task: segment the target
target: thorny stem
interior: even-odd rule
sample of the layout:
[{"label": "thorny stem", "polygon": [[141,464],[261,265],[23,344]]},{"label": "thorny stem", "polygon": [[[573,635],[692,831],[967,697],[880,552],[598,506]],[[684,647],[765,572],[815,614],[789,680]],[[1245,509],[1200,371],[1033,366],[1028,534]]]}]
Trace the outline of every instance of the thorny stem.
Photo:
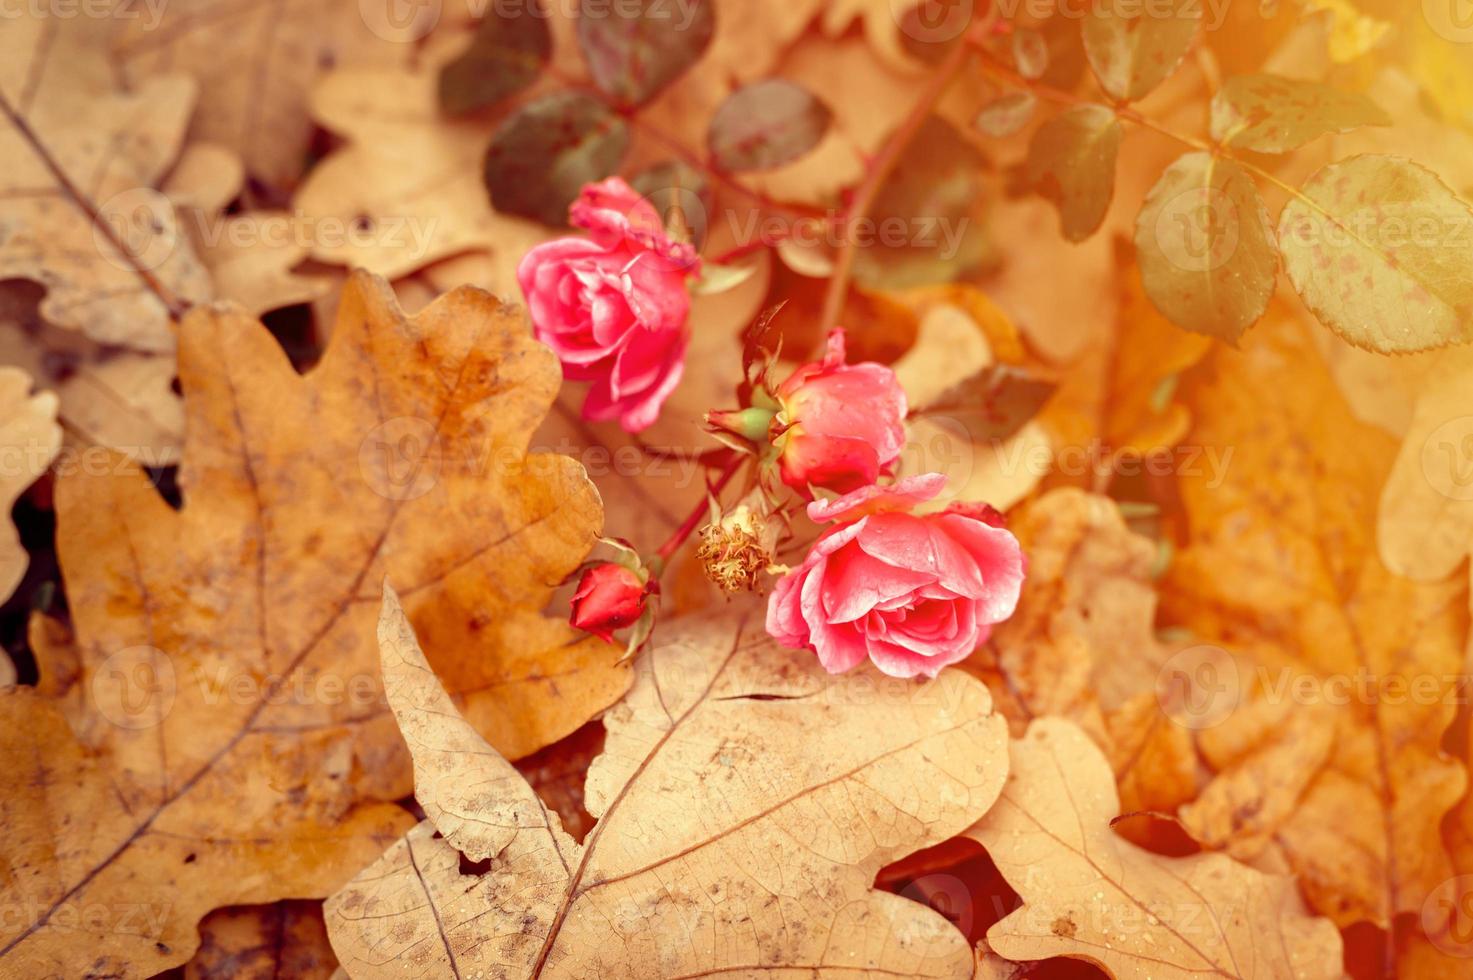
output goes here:
[{"label": "thorny stem", "polygon": [[[675,552],[689,537],[709,512],[709,505],[704,498],[699,500],[681,524],[657,551],[655,571],[656,576],[662,573],[669,560]],[[737,454],[728,463],[710,486],[709,493],[718,496],[725,487],[749,458],[746,454]]]},{"label": "thorny stem", "polygon": [[[991,24],[985,23],[974,29],[967,39],[956,44],[928,79],[920,97],[874,159],[862,183],[858,187],[841,220],[850,225],[866,219],[883,184],[949,85],[967,63],[971,37],[979,37]],[[858,235],[845,235],[833,269],[824,298],[819,333],[824,334],[836,326],[842,311],[857,253]]]}]

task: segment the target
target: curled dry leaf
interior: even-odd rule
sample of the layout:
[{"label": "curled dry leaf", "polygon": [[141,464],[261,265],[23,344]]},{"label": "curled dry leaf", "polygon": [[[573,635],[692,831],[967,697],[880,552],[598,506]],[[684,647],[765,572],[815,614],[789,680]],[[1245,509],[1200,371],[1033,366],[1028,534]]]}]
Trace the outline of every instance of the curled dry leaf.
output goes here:
[{"label": "curled dry leaf", "polygon": [[1189,732],[1169,719],[1156,696],[1156,678],[1171,652],[1153,633],[1157,601],[1152,576],[1157,548],[1148,538],[1130,531],[1112,499],[1062,487],[1029,502],[1012,515],[1011,526],[1029,555],[1029,571],[1015,616],[996,628],[989,643],[963,665],[988,683],[1015,732],[1020,734],[1031,719],[1046,715],[1063,716],[1080,724],[1109,755],[1127,810],[1171,809],[1192,798],[1196,788],[1194,750]]},{"label": "curled dry leaf", "polygon": [[934,911],[871,887],[881,866],[957,834],[991,805],[1005,777],[1006,732],[982,685],[956,671],[923,684],[893,681],[872,673],[827,676],[809,654],[781,650],[744,620],[731,616],[677,620],[665,627],[662,642],[640,660],[639,677],[626,699],[606,714],[607,747],[588,772],[587,803],[598,822],[580,846],[512,768],[462,720],[427,665],[391,591],[387,593],[380,628],[386,688],[416,762],[417,796],[429,817],[326,904],[329,933],[339,958],[354,980],[399,976],[632,977],[803,972],[968,978],[973,955],[963,936]]},{"label": "curled dry leaf", "polygon": [[1334,978],[1342,977],[1340,936],[1331,921],[1307,915],[1291,878],[1264,874],[1217,853],[1173,858],[1149,852],[1116,836],[1108,822],[1120,812],[1108,763],[1080,728],[1063,719],[1045,718],[1032,722],[1026,735],[1012,744],[1010,775],[999,801],[967,835],[981,842],[1025,905],[988,929],[987,942],[994,952],[1012,961],[1067,956],[1094,962],[1119,980],[1182,980],[1209,975],[1255,980]]},{"label": "curled dry leaf", "polygon": [[31,394],[31,379],[21,368],[0,367],[0,461],[0,512],[8,516],[0,525],[0,603],[10,597],[23,577],[30,559],[22,545],[16,529],[7,518],[17,499],[48,468],[60,449],[63,434],[57,422],[57,397],[51,393]]},{"label": "curled dry leaf", "polygon": [[1183,472],[1178,479],[1191,536],[1162,581],[1163,608],[1168,620],[1187,626],[1204,642],[1232,648],[1242,660],[1214,657],[1216,673],[1187,669],[1201,711],[1190,722],[1215,777],[1182,816],[1194,836],[1247,861],[1274,847],[1295,871],[1311,904],[1343,925],[1365,919],[1384,926],[1398,913],[1419,911],[1426,896],[1451,873],[1439,826],[1466,786],[1464,767],[1443,753],[1440,740],[1455,716],[1468,622],[1465,582],[1416,583],[1393,575],[1379,560],[1375,540],[1376,502],[1396,452],[1393,438],[1352,418],[1302,326],[1283,309],[1273,310],[1242,352],[1219,349],[1183,383],[1183,399],[1196,420],[1189,442],[1232,452],[1221,472]]},{"label": "curled dry leaf", "polygon": [[[360,272],[348,282],[328,349],[309,376],[298,376],[265,328],[232,306],[197,310],[182,325],[179,364],[190,433],[179,475],[185,506],[172,510],[138,469],[119,455],[64,475],[57,484],[58,550],[77,634],[72,665],[37,650],[42,677],[69,672],[75,680],[56,705],[28,691],[3,700],[12,760],[2,792],[18,801],[2,853],[31,914],[4,922],[0,974],[73,976],[102,962],[128,976],[150,975],[190,957],[199,916],[218,906],[328,893],[401,829],[401,810],[364,801],[396,799],[409,790],[409,766],[380,694],[371,629],[378,581],[392,573],[441,672],[464,700],[466,714],[508,755],[521,756],[572,731],[621,694],[630,679],[613,648],[536,613],[587,552],[601,524],[598,497],[576,461],[524,449],[560,384],[556,360],[532,340],[519,313],[472,287],[453,291],[410,320],[398,310],[386,284]],[[160,919],[152,935],[126,933],[111,923],[76,925],[76,909],[123,903],[153,908]]]}]

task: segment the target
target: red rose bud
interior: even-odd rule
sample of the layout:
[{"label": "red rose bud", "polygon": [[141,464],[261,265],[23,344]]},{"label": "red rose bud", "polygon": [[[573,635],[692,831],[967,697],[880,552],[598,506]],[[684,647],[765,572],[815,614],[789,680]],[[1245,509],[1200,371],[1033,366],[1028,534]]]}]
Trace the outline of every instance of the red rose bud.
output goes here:
[{"label": "red rose bud", "polygon": [[643,611],[647,592],[646,585],[634,571],[615,563],[602,563],[589,568],[583,575],[571,603],[570,625],[612,642],[613,631],[630,625],[639,619]]},{"label": "red rose bud", "polygon": [[776,394],[781,407],[776,417],[780,472],[784,482],[806,496],[814,486],[845,494],[874,483],[879,476],[890,474],[906,442],[904,423],[908,408],[905,394],[891,368],[877,363],[845,364],[845,333],[840,327],[830,334],[824,360],[800,366],[779,388]]}]

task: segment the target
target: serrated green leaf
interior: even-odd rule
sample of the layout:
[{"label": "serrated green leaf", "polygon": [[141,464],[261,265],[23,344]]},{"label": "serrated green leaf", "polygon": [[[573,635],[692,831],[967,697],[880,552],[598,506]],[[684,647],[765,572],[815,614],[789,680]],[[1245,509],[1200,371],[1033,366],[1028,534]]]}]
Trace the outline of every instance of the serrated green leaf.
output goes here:
[{"label": "serrated green leaf", "polygon": [[1037,97],[1030,91],[1018,91],[1003,96],[984,106],[979,112],[975,124],[979,130],[988,135],[1000,138],[1009,136],[1021,130],[1029,121],[1037,104]]},{"label": "serrated green leaf", "polygon": [[1138,0],[1100,0],[1091,10],[1083,25],[1084,46],[1090,64],[1105,91],[1117,99],[1135,101],[1146,95],[1173,72],[1190,47],[1202,15],[1203,4],[1198,0],[1168,0],[1162,3],[1142,5]]},{"label": "serrated green leaf", "polygon": [[1136,224],[1135,239],[1145,291],[1161,313],[1182,327],[1233,342],[1265,312],[1274,290],[1277,262],[1267,211],[1252,181],[1235,162],[1203,152],[1194,152],[1175,160],[1149,192]]},{"label": "serrated green leaf", "polygon": [[1071,241],[1082,241],[1098,229],[1108,209],[1113,190],[1121,127],[1113,110],[1100,105],[1085,105],[1072,108],[1052,118],[1035,133],[1030,143],[1026,170],[1029,181],[1059,208],[1063,234]]},{"label": "serrated green leaf", "polygon": [[1281,214],[1277,233],[1290,280],[1305,302],[1327,326],[1353,345],[1385,353],[1415,352],[1473,340],[1473,212],[1431,171],[1407,159],[1367,154],[1332,164],[1314,174]]},{"label": "serrated green leaf", "polygon": [[1392,124],[1388,115],[1363,95],[1339,90],[1326,85],[1269,75],[1248,75],[1230,78],[1213,98],[1211,106],[1211,136],[1224,144],[1267,153],[1280,153],[1294,149],[1328,133],[1342,133],[1367,125],[1385,126]]},{"label": "serrated green leaf", "polygon": [[699,59],[709,45],[716,27],[712,0],[619,0],[581,0],[576,32],[577,40],[596,86],[625,106],[639,106],[651,100]]},{"label": "serrated green leaf", "polygon": [[625,121],[593,97],[577,92],[558,92],[527,104],[514,113],[494,134],[484,164],[484,181],[497,211],[528,217],[556,226],[566,224],[568,208],[585,184],[614,174],[628,149],[629,133]]},{"label": "serrated green leaf", "polygon": [[756,82],[738,89],[717,108],[708,130],[707,141],[713,160],[721,169],[736,172],[772,169],[798,159],[821,141],[832,120],[831,109],[802,86],[784,79],[774,78]]},{"label": "serrated green leaf", "polygon": [[458,114],[493,104],[533,83],[550,60],[552,44],[547,15],[542,0],[528,0],[506,12],[501,4],[494,4],[480,22],[470,47],[458,57],[444,66],[438,78],[438,103],[445,113]]}]

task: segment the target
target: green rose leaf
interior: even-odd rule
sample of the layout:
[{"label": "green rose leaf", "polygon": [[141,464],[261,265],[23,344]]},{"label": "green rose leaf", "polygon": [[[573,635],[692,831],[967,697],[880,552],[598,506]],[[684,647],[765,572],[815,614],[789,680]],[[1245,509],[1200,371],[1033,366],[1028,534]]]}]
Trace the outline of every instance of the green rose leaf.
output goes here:
[{"label": "green rose leaf", "polygon": [[1037,104],[1037,97],[1029,91],[1019,91],[1004,95],[989,103],[980,110],[975,122],[976,127],[985,134],[1000,138],[1009,136],[1021,130],[1029,121]]},{"label": "green rose leaf", "polygon": [[552,43],[547,16],[542,0],[527,0],[514,5],[494,4],[480,22],[470,47],[458,57],[444,66],[438,78],[438,101],[443,112],[459,114],[493,104],[533,83],[550,60]]},{"label": "green rose leaf", "polygon": [[639,106],[651,100],[699,59],[711,41],[715,27],[713,0],[687,0],[677,3],[666,0],[581,0],[575,35],[596,86],[625,106]]},{"label": "green rose leaf", "polygon": [[1082,32],[1085,50],[1090,64],[1105,91],[1116,99],[1134,101],[1146,95],[1173,72],[1190,47],[1202,15],[1203,4],[1198,0],[1167,0],[1163,3],[1142,5],[1138,0],[1099,0],[1085,19]]},{"label": "green rose leaf", "polygon": [[484,181],[496,210],[530,218],[558,227],[567,223],[567,211],[585,183],[600,180],[616,172],[629,145],[627,124],[598,100],[579,92],[559,92],[528,103],[508,118],[494,134],[484,164]]},{"label": "green rose leaf", "polygon": [[1135,238],[1144,287],[1155,306],[1177,325],[1234,343],[1265,311],[1275,288],[1277,261],[1267,211],[1254,183],[1237,164],[1202,151],[1182,156],[1169,167],[1148,194],[1137,220]]},{"label": "green rose leaf", "polygon": [[1122,130],[1114,112],[1105,106],[1082,105],[1068,110],[1051,119],[1037,130],[1030,144],[1026,168],[1028,180],[1059,208],[1064,236],[1074,242],[1082,241],[1098,229],[1104,218],[1113,193],[1116,161]]},{"label": "green rose leaf", "polygon": [[1280,153],[1297,148],[1324,134],[1345,132],[1365,125],[1386,126],[1392,124],[1389,116],[1365,96],[1310,82],[1268,75],[1248,75],[1230,78],[1211,100],[1211,133],[1213,138],[1227,145],[1267,153]]},{"label": "green rose leaf", "polygon": [[1281,213],[1277,234],[1290,281],[1306,303],[1329,328],[1353,345],[1384,353],[1414,352],[1473,340],[1473,211],[1433,173],[1408,159],[1366,154],[1332,164],[1315,173]]},{"label": "green rose leaf", "polygon": [[772,169],[797,159],[815,147],[823,137],[833,119],[831,110],[801,85],[784,79],[774,78],[756,82],[739,89],[726,99],[714,113],[706,138],[713,160],[721,169],[736,172]]}]

